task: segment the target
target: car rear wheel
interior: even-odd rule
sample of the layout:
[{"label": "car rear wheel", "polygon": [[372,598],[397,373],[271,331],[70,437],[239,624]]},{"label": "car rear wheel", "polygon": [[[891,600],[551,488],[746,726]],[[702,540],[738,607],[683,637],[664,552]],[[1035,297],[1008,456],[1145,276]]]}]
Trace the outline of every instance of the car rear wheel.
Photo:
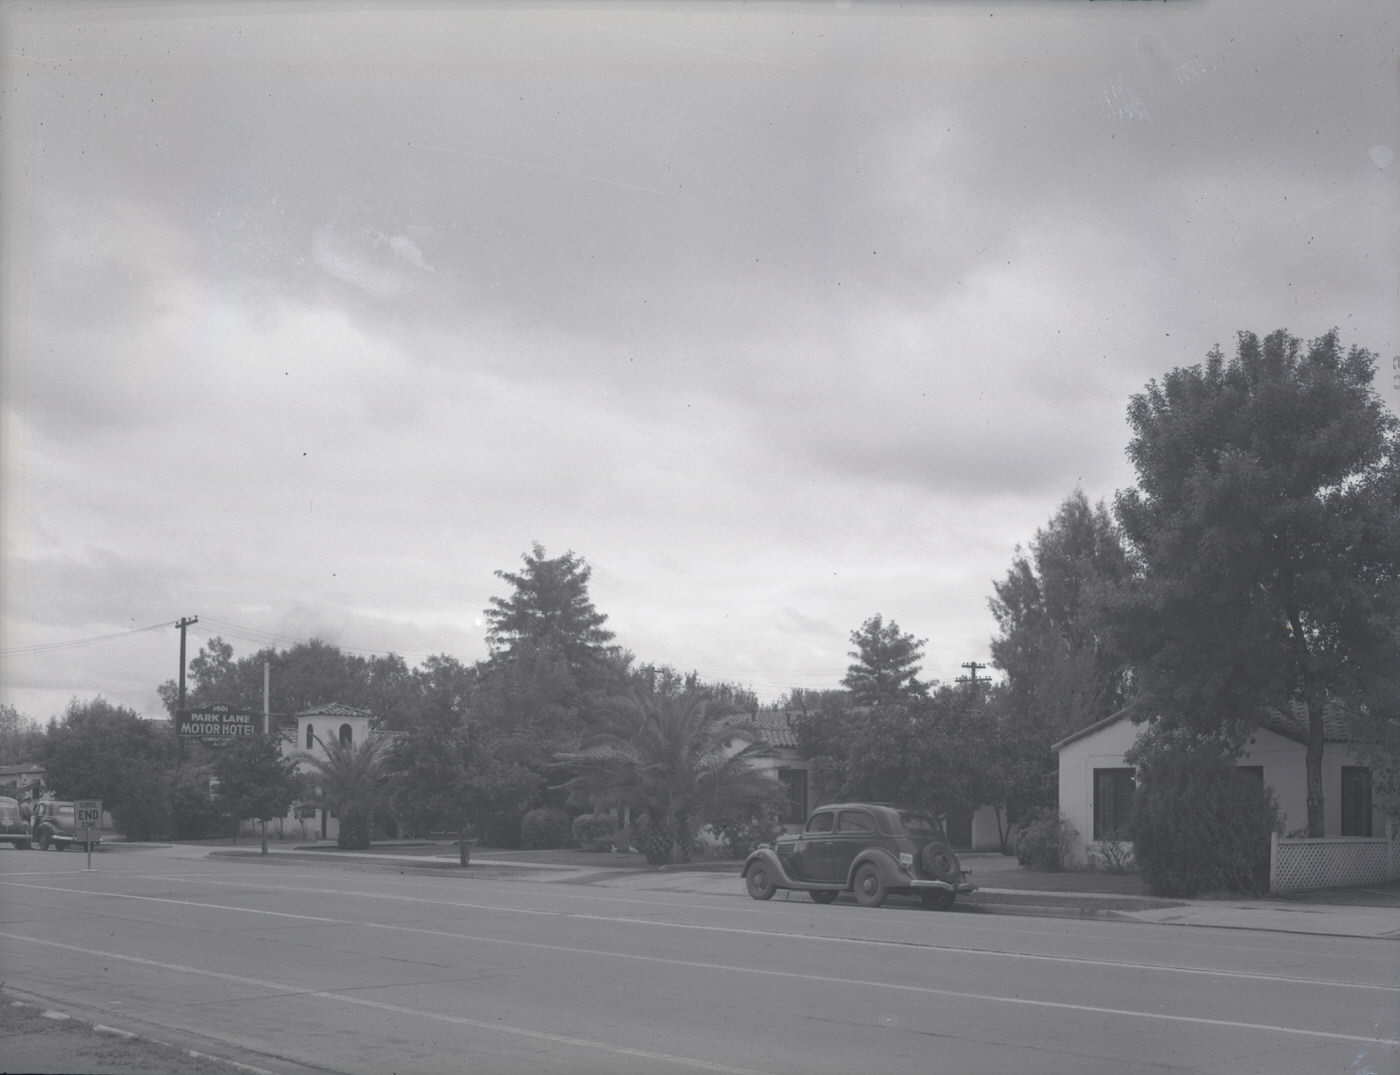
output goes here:
[{"label": "car rear wheel", "polygon": [[50,835],[47,830],[40,831],[38,843],[40,851],[47,851],[50,846]]},{"label": "car rear wheel", "polygon": [[921,902],[925,909],[937,911],[946,911],[952,908],[956,899],[956,892],[947,890],[924,890],[919,893]]},{"label": "car rear wheel", "polygon": [[809,894],[813,902],[824,905],[833,903],[838,898],[839,892],[835,890],[812,890]]},{"label": "car rear wheel", "polygon": [[887,891],[879,868],[871,863],[867,863],[859,868],[855,876],[853,888],[857,902],[863,906],[878,907],[885,902]]},{"label": "car rear wheel", "polygon": [[745,878],[748,894],[755,900],[768,900],[774,895],[776,888],[765,865],[759,864],[751,868]]}]

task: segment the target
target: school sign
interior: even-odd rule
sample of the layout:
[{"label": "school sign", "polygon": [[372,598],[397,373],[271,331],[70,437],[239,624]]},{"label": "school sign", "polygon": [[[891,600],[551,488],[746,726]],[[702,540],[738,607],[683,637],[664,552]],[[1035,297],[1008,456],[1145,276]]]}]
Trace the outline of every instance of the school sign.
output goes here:
[{"label": "school sign", "polygon": [[226,704],[221,703],[195,709],[181,711],[176,718],[176,732],[182,740],[193,739],[210,746],[220,746],[234,739],[253,736],[259,733],[262,718],[261,714],[249,711],[237,710]]}]

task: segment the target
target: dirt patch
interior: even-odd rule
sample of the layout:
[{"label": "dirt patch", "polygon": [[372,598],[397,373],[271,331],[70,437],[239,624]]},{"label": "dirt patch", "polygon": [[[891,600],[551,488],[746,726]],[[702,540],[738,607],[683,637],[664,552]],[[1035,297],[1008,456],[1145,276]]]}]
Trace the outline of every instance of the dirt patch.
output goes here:
[{"label": "dirt patch", "polygon": [[95,1073],[99,1075],[140,1075],[154,1071],[170,1075],[251,1075],[260,1069],[195,1054],[176,1046],[102,1029],[76,1018],[54,1018],[38,1006],[20,1002],[0,990],[0,1053],[3,1057],[3,1069],[8,1072],[63,1073]]}]

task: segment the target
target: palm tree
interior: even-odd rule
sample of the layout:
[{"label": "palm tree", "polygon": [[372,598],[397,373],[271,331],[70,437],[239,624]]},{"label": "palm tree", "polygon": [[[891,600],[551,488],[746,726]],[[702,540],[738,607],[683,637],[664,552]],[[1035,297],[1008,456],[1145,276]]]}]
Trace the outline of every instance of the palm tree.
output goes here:
[{"label": "palm tree", "polygon": [[754,768],[754,760],[767,749],[752,726],[734,719],[740,711],[733,706],[719,705],[703,693],[664,697],[636,691],[610,700],[594,713],[594,732],[578,750],[555,756],[576,774],[565,786],[601,807],[630,807],[639,828],[638,845],[653,864],[687,860],[698,828],[725,808],[774,802],[783,797],[782,786],[771,773]]},{"label": "palm tree", "polygon": [[334,741],[321,743],[324,753],[303,752],[298,756],[310,769],[310,779],[319,787],[326,802],[339,816],[340,821],[337,845],[344,849],[362,849],[370,846],[370,819],[375,808],[383,801],[384,793],[381,785],[382,767],[382,742],[369,738],[356,745]]}]

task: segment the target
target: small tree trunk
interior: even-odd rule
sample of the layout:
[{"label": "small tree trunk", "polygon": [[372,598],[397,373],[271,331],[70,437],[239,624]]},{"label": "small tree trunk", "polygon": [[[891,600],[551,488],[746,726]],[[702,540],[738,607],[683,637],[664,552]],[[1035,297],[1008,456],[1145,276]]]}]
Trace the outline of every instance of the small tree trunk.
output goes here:
[{"label": "small tree trunk", "polygon": [[1324,742],[1322,713],[1309,700],[1308,707],[1308,739],[1305,759],[1306,765],[1306,793],[1309,837],[1320,838],[1325,836],[1325,805],[1322,781],[1322,765]]},{"label": "small tree trunk", "polygon": [[1307,713],[1308,728],[1305,758],[1307,823],[1309,837],[1320,838],[1325,836],[1324,794],[1322,780],[1322,765],[1324,746],[1323,706],[1319,703],[1312,679],[1311,658],[1300,617],[1295,610],[1289,616],[1300,675],[1302,700]]}]

